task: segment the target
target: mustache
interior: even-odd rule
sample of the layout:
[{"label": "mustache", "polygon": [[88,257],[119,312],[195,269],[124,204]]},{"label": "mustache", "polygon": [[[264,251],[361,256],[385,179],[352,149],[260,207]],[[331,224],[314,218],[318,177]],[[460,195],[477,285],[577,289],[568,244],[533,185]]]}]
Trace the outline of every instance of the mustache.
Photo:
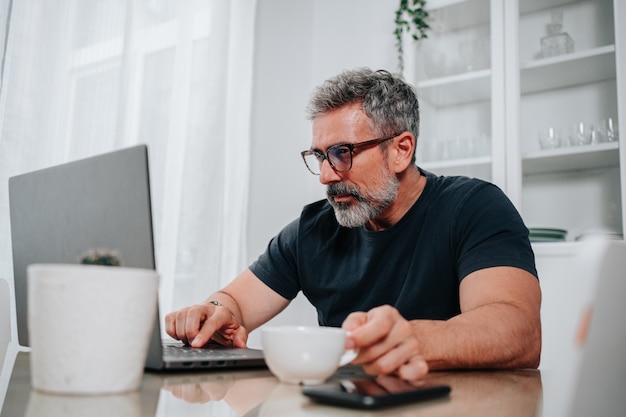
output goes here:
[{"label": "mustache", "polygon": [[362,201],[363,197],[359,190],[356,186],[353,186],[342,183],[336,183],[334,184],[328,184],[326,193],[328,198],[333,197],[339,195],[349,195],[353,197],[358,201]]}]

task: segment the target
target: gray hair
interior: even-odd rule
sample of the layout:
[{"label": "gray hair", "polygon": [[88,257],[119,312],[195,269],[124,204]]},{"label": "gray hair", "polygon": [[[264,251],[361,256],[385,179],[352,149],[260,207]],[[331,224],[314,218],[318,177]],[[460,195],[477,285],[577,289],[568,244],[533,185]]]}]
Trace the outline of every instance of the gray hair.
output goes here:
[{"label": "gray hair", "polygon": [[[373,71],[368,68],[360,68],[352,70],[345,71],[327,80],[314,89],[306,109],[308,119],[312,120],[317,117],[347,105],[360,102],[365,113],[373,122],[379,136],[388,136],[407,131],[411,132],[417,141],[419,134],[419,105],[415,89],[409,84],[405,82],[401,76],[384,70]],[[416,162],[414,153],[412,162]]]}]

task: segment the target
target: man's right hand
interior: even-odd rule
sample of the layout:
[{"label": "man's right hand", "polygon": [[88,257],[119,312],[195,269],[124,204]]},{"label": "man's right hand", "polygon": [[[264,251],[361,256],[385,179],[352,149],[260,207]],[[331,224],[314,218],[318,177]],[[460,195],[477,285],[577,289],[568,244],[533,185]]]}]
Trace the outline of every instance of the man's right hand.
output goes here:
[{"label": "man's right hand", "polygon": [[167,314],[165,318],[165,327],[168,335],[193,347],[201,347],[212,340],[222,345],[233,346],[242,348],[246,347],[248,333],[235,316],[226,306],[213,304],[207,300],[205,303],[191,306]]}]

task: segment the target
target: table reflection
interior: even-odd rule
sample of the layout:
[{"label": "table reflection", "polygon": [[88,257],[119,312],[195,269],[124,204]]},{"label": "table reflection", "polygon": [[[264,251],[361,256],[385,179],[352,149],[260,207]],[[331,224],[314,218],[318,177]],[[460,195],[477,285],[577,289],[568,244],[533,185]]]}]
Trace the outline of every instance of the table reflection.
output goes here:
[{"label": "table reflection", "polygon": [[116,395],[88,396],[73,396],[41,393],[36,391],[31,391],[29,401],[24,416],[29,417],[58,416],[73,417],[82,417],[86,416],[97,417],[141,417],[143,414],[140,396],[138,392],[128,394]]},{"label": "table reflection", "polygon": [[[12,366],[11,378],[6,395],[1,417],[80,416],[112,417],[123,416],[132,417],[203,416],[272,417],[357,416],[361,417],[376,416],[397,417],[482,416],[533,417],[538,415],[543,390],[541,372],[534,370],[498,371],[474,371],[432,372],[425,378],[436,383],[451,385],[452,390],[449,397],[433,399],[375,411],[353,410],[315,403],[301,394],[301,386],[281,383],[266,369],[203,372],[183,374],[169,374],[145,373],[140,391],[121,395],[89,396],[72,396],[34,392],[30,387],[29,364],[28,353],[20,352]],[[358,378],[364,376],[361,368],[347,367],[339,370],[332,379]]]},{"label": "table reflection", "polygon": [[449,397],[438,398],[375,411],[350,410],[315,403],[300,395],[300,387],[279,383],[272,391],[265,402],[258,407],[256,414],[251,414],[245,417],[266,417],[283,415],[312,417],[333,415],[366,417],[372,416],[400,417],[475,416],[535,417],[539,410],[542,394],[541,372],[534,370],[517,370],[515,371],[473,371],[431,372],[426,379],[438,383],[450,385],[452,390]]},{"label": "table reflection", "polygon": [[[498,415],[516,417],[535,417],[538,413],[542,396],[541,372],[533,370],[517,370],[515,371],[472,371],[432,372],[426,379],[439,383],[451,385],[452,391],[449,398],[442,398],[376,411],[350,410],[314,403],[300,394],[301,386],[279,383],[273,376],[253,377],[244,379],[203,381],[188,383],[174,384],[163,388],[171,393],[179,399],[192,403],[206,403],[212,401],[224,401],[237,416],[252,417],[291,416],[325,416],[330,415],[353,416],[400,416],[404,417],[466,415]],[[356,376],[339,373],[334,379]]]},{"label": "table reflection", "polygon": [[169,393],[175,398],[191,404],[203,404],[218,401],[223,401],[233,411],[235,415],[241,417],[266,400],[268,396],[275,386],[279,384],[278,380],[266,370],[260,371],[234,371],[227,373],[192,375],[165,378],[162,390]]}]

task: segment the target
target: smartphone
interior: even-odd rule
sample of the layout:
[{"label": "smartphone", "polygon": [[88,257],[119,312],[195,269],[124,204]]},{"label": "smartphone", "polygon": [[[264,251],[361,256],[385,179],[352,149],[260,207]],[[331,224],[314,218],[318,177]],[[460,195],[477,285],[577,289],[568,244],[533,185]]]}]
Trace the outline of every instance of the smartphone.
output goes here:
[{"label": "smartphone", "polygon": [[417,384],[412,384],[395,377],[387,376],[380,376],[375,378],[342,379],[316,386],[306,386],[302,387],[302,393],[317,402],[353,408],[368,409],[380,408],[445,396],[449,394],[451,390],[450,386],[423,381]]}]

